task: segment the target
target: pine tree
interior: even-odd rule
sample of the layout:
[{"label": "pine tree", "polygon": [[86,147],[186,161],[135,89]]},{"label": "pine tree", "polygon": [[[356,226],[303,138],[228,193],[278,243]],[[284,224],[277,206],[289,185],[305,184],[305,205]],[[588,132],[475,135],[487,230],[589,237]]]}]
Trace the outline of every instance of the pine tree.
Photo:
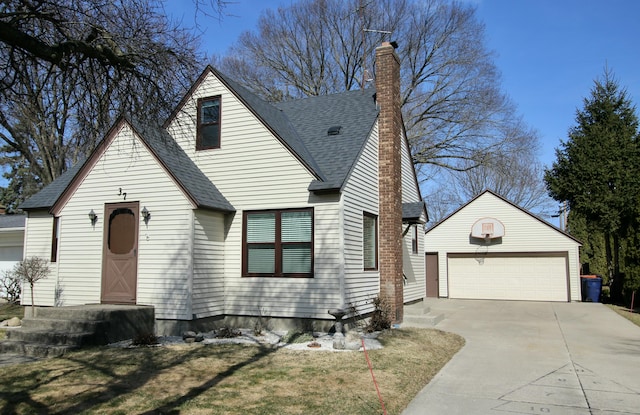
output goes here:
[{"label": "pine tree", "polygon": [[627,235],[636,215],[636,206],[640,190],[638,139],[638,118],[625,90],[621,88],[607,69],[602,79],[596,80],[590,96],[584,99],[583,110],[577,110],[575,127],[570,130],[568,139],[556,151],[556,160],[550,169],[545,172],[545,181],[551,197],[559,201],[567,201],[570,209],[584,217],[590,228],[602,232],[604,236],[608,273],[611,283],[611,296],[614,301],[621,301],[624,286],[623,275],[620,271],[620,255],[621,239]]}]

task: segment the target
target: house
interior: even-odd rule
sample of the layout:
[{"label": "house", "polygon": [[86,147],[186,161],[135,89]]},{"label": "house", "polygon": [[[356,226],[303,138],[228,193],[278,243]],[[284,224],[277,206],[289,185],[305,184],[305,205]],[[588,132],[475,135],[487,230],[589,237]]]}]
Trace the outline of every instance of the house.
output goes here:
[{"label": "house", "polygon": [[542,301],[581,301],[579,251],[581,243],[575,238],[493,192],[484,191],[426,232],[425,241],[427,284],[427,297],[444,297],[466,299],[529,300]]},{"label": "house", "polygon": [[25,255],[51,258],[52,276],[37,283],[34,301],[40,306],[98,303],[154,305],[158,333],[174,332],[224,319],[267,317],[284,321],[303,319],[332,319],[327,309],[350,306],[363,316],[373,310],[372,299],[380,294],[389,300],[396,321],[402,321],[403,303],[423,298],[425,290],[423,249],[419,229],[427,219],[401,121],[399,94],[399,60],[392,46],[386,42],[377,49],[377,90],[361,90],[274,104],[265,102],[214,68],[207,67],[167,120],[159,127],[141,124],[131,117],[121,117],[85,162],[76,165],[21,206],[27,213]]},{"label": "house", "polygon": [[[4,208],[0,207],[0,275],[6,271],[10,270],[19,262],[23,259],[24,232],[26,216],[19,214],[4,214]],[[4,294],[0,291],[0,298]]]}]

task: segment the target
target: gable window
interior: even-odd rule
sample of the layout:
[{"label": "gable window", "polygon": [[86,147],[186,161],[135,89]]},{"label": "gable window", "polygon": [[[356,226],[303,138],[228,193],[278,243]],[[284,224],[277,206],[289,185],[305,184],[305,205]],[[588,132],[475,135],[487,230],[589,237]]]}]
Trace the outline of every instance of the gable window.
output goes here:
[{"label": "gable window", "polygon": [[290,277],[313,277],[313,208],[305,209],[272,210],[264,211],[245,211],[243,215],[243,276]]},{"label": "gable window", "polygon": [[198,100],[197,138],[196,147],[197,150],[202,150],[220,148],[220,131],[221,109],[221,96],[203,98]]},{"label": "gable window", "polygon": [[60,233],[59,223],[60,217],[54,217],[53,220],[52,245],[51,243],[51,255],[50,262],[54,263],[57,262],[58,250],[59,239]]},{"label": "gable window", "polygon": [[378,270],[378,233],[377,216],[364,212],[363,215],[363,256],[364,270]]}]

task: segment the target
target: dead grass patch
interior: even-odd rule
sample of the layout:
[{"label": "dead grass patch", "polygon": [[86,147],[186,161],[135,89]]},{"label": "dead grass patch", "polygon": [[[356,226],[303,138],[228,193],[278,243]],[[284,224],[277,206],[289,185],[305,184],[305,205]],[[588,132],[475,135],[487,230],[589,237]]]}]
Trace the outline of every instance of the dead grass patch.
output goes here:
[{"label": "dead grass patch", "polygon": [[[137,413],[146,414],[172,413],[189,414],[221,413],[230,414],[297,414],[320,413],[345,414],[381,414],[380,406],[363,352],[328,352],[300,351],[241,345],[191,345],[178,347],[143,347],[134,349],[96,348],[70,353],[64,357],[14,366],[0,373],[0,413],[56,413],[65,414],[88,413],[121,414]],[[420,390],[465,343],[460,336],[435,330],[417,329],[390,330],[380,338],[385,347],[368,353],[389,414],[399,414]]]},{"label": "dead grass patch", "polygon": [[633,312],[629,310],[629,308],[611,304],[607,304],[607,306],[620,315],[629,320],[638,326],[640,326],[640,309],[635,309]]}]

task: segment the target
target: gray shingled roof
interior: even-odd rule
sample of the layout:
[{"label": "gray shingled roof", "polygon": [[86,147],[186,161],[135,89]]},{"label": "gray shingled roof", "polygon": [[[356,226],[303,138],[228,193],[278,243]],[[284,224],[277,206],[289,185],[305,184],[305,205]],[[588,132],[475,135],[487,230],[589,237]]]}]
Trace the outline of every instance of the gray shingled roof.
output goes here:
[{"label": "gray shingled roof", "polygon": [[[308,190],[315,191],[340,190],[344,184],[372,129],[378,114],[373,90],[358,90],[333,95],[321,96],[286,102],[276,104],[289,118],[306,146],[309,150],[325,176],[326,180],[317,180],[311,183]],[[339,135],[328,135],[328,128],[339,125],[341,129]]]},{"label": "gray shingled roof", "polygon": [[0,229],[15,228],[24,228],[25,225],[26,215],[20,214],[5,214],[0,216]]},{"label": "gray shingled roof", "polygon": [[19,207],[20,209],[25,210],[47,209],[51,208],[69,185],[85,163],[84,159],[70,168],[51,183],[22,203]]},{"label": "gray shingled roof", "polygon": [[[202,172],[168,133],[163,128],[144,125],[136,121],[124,118],[132,127],[184,190],[196,203],[198,207],[230,212],[236,211],[233,207],[210,180]],[[48,209],[53,206],[86,162],[78,163],[45,188],[20,205],[22,210]]]},{"label": "gray shingled roof", "polygon": [[402,203],[402,209],[403,221],[412,222],[418,221],[421,217],[423,212],[426,212],[426,207],[424,201],[419,201],[421,202]]},{"label": "gray shingled roof", "polygon": [[[275,104],[266,102],[230,78],[209,67],[212,72],[235,93],[256,116],[264,122],[317,178],[309,185],[309,190],[316,192],[341,190],[374,125],[378,113],[373,90],[353,91],[332,95],[315,97]],[[164,129],[140,124],[135,121],[127,120],[133,127],[183,188],[199,206],[224,211],[236,211],[233,207]],[[20,206],[24,210],[51,208],[69,185],[86,162],[75,164],[64,174]],[[328,128],[340,125],[340,135],[327,135]]]},{"label": "gray shingled roof", "polygon": [[128,121],[138,134],[149,146],[159,160],[175,178],[184,189],[193,199],[199,207],[234,213],[235,209],[211,181],[196,165],[170,135],[163,128],[144,125],[132,120]]},{"label": "gray shingled roof", "polygon": [[324,181],[324,176],[314,157],[309,151],[302,140],[296,128],[291,122],[289,118],[277,107],[265,101],[235,81],[223,74],[213,68],[209,69],[230,88],[247,106],[251,110],[278,136],[282,139],[285,143],[318,178]]}]

